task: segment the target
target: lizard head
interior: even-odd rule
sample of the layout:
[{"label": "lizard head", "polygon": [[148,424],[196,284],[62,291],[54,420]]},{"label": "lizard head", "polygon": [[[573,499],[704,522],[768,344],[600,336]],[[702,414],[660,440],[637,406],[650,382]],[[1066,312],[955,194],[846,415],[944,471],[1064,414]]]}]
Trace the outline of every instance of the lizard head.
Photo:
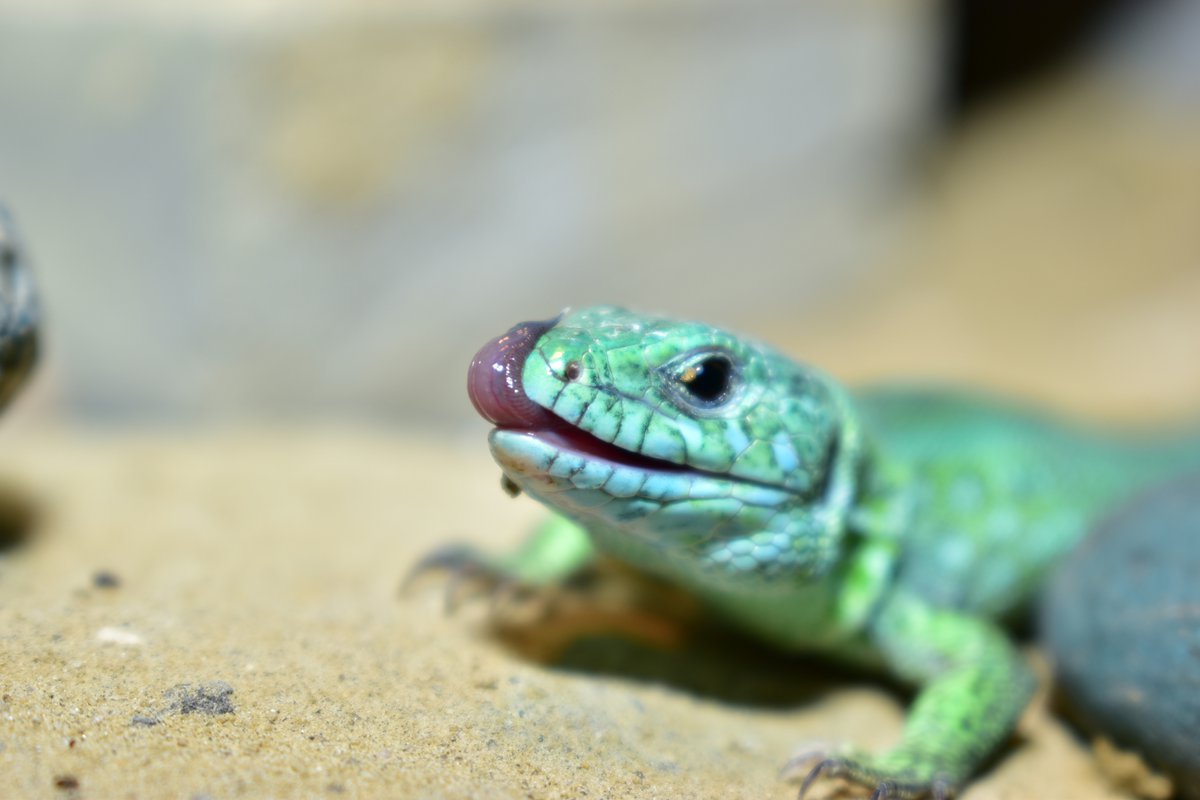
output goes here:
[{"label": "lizard head", "polygon": [[828,378],[762,345],[710,326],[636,314],[612,306],[570,311],[551,321],[522,323],[483,347],[472,362],[468,377],[468,392],[479,413],[496,426],[489,440],[493,455],[511,482],[552,509],[585,525],[606,551],[655,563],[665,573],[700,572],[711,582],[745,585],[747,575],[760,576],[764,582],[825,574],[837,559],[856,485],[860,447],[857,426],[845,394]]},{"label": "lizard head", "polygon": [[36,359],[38,340],[37,331],[38,305],[31,275],[8,213],[0,206],[0,410],[4,407],[29,374]]}]

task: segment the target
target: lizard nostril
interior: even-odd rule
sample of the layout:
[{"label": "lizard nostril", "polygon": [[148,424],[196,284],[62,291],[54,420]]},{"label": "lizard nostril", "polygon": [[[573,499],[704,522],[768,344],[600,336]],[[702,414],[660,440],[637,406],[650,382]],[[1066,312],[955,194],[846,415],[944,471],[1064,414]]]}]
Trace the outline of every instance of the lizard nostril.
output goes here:
[{"label": "lizard nostril", "polygon": [[486,343],[476,354],[469,367],[467,385],[469,397],[479,414],[495,425],[506,427],[531,428],[552,415],[525,395],[522,380],[522,372],[526,359],[542,335],[557,323],[556,319],[519,323],[503,335]]}]

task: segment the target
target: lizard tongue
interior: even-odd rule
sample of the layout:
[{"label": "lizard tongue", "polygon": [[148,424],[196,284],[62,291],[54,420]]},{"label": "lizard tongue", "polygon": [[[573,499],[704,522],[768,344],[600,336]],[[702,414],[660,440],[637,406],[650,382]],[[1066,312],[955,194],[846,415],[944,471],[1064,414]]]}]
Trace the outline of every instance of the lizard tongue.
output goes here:
[{"label": "lizard tongue", "polygon": [[530,400],[523,390],[522,374],[526,358],[531,353],[540,337],[557,323],[558,317],[550,320],[521,322],[506,333],[486,343],[473,358],[468,371],[467,382],[468,395],[478,413],[491,423],[499,427],[529,429],[561,424],[553,414]]},{"label": "lizard tongue", "polygon": [[525,362],[541,337],[559,321],[557,317],[550,320],[519,323],[503,335],[488,342],[480,349],[470,364],[467,379],[468,394],[477,411],[488,421],[500,428],[523,431],[535,435],[551,446],[586,457],[660,472],[686,470],[685,466],[644,456],[636,452],[627,451],[577,428],[531,400],[525,395],[522,378]]}]

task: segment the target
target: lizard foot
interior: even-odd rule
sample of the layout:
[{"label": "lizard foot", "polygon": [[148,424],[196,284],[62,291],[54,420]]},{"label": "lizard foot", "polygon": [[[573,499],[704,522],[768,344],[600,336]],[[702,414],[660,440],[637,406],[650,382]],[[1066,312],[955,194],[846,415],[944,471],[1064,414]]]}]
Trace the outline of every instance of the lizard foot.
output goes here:
[{"label": "lizard foot", "polygon": [[812,764],[799,789],[798,800],[804,800],[810,789],[820,780],[841,780],[871,792],[869,800],[917,800],[922,797],[937,800],[949,800],[954,794],[953,783],[944,775],[914,766],[907,768],[885,763],[887,759],[865,755],[828,756],[824,750],[808,750],[790,759],[780,772],[785,776],[797,772],[801,767]]},{"label": "lizard foot", "polygon": [[493,611],[508,604],[519,603],[537,592],[537,588],[528,586],[502,568],[489,561],[483,554],[468,545],[452,544],[437,549],[420,559],[411,569],[402,582],[401,592],[406,592],[421,579],[432,573],[442,572],[448,574],[444,591],[444,606],[447,614],[453,614],[465,599],[478,595],[485,595],[490,599]]}]

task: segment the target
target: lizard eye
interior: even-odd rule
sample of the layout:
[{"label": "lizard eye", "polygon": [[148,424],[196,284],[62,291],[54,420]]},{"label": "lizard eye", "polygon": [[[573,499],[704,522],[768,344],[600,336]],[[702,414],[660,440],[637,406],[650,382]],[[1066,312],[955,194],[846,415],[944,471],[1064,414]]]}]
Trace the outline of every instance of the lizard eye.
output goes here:
[{"label": "lizard eye", "polygon": [[733,393],[736,371],[729,357],[720,353],[710,353],[688,363],[676,374],[676,381],[685,399],[692,404],[703,409],[712,409],[721,405],[729,399]]}]

